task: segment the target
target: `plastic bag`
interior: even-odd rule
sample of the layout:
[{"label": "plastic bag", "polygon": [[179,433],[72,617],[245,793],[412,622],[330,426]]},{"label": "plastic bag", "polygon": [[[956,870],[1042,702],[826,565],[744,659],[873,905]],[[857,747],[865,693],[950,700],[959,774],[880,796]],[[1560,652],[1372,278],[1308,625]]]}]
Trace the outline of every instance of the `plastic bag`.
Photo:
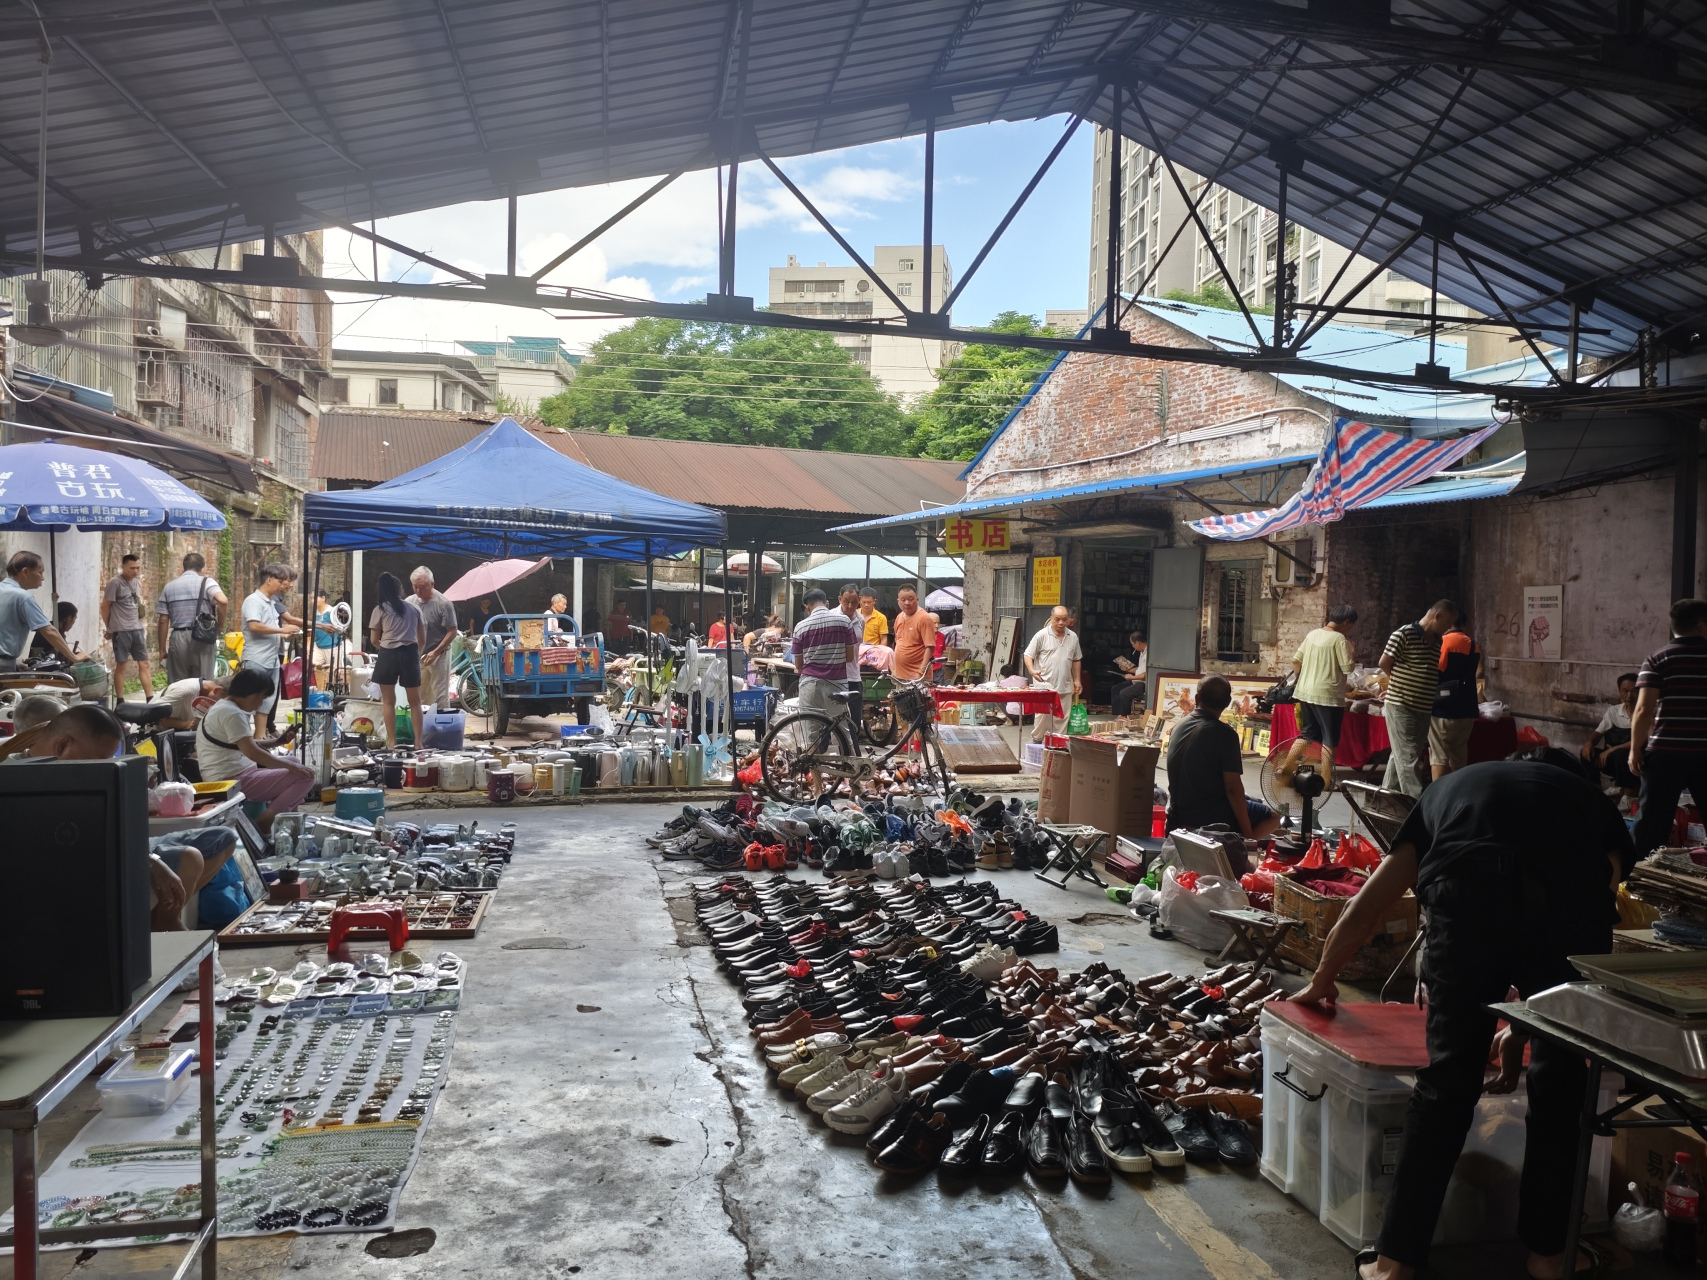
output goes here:
[{"label": "plastic bag", "polygon": [[755,755],[752,759],[737,775],[737,781],[746,786],[759,786],[762,782],[762,769],[760,756]]},{"label": "plastic bag", "polygon": [[1087,705],[1083,702],[1075,701],[1069,714],[1066,731],[1070,735],[1084,735],[1090,732],[1089,714]]},{"label": "plastic bag", "polygon": [[1524,726],[1517,731],[1516,740],[1520,747],[1530,747],[1535,746],[1544,747],[1550,745],[1549,739],[1531,726]]},{"label": "plastic bag", "polygon": [[590,726],[608,734],[612,728],[612,719],[609,711],[603,702],[594,700],[589,703],[588,714],[588,722]]},{"label": "plastic bag", "polygon": [[1216,876],[1182,873],[1170,866],[1164,873],[1158,900],[1158,923],[1187,945],[1206,950],[1222,948],[1232,936],[1228,925],[1210,917],[1210,911],[1243,909],[1250,905],[1247,893],[1234,882]]},{"label": "plastic bag", "polygon": [[1240,878],[1240,885],[1249,894],[1255,895],[1260,894],[1272,895],[1274,890],[1275,874],[1270,871],[1257,870],[1246,874]]},{"label": "plastic bag", "polygon": [[190,814],[194,806],[196,792],[191,784],[178,782],[165,782],[148,793],[148,807],[150,816],[169,817],[184,817]]},{"label": "plastic bag", "polygon": [[1656,1252],[1663,1246],[1666,1225],[1664,1215],[1658,1210],[1644,1204],[1636,1183],[1630,1182],[1629,1190],[1634,1200],[1619,1206],[1612,1216],[1612,1234],[1617,1243],[1633,1253]]},{"label": "plastic bag", "polygon": [[1342,837],[1332,857],[1332,864],[1356,869],[1369,870],[1377,866],[1381,859],[1380,851],[1370,840],[1358,833],[1342,833]]}]

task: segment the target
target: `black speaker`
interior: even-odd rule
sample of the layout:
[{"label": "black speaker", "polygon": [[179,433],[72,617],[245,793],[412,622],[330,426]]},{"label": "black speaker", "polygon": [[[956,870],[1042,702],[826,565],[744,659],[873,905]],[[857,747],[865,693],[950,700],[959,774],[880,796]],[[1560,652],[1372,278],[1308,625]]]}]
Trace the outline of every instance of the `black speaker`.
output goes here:
[{"label": "black speaker", "polygon": [[30,760],[0,765],[0,876],[11,917],[0,931],[0,1019],[114,1016],[125,1011],[151,976],[150,909],[146,760],[139,756],[97,761]]}]

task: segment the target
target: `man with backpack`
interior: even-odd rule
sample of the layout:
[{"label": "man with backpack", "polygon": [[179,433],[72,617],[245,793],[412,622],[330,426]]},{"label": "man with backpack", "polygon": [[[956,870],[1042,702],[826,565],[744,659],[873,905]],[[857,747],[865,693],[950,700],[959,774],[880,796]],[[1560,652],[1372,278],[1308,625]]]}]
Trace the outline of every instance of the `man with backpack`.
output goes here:
[{"label": "man with backpack", "polygon": [[190,552],[183,557],[183,573],[166,584],[160,592],[157,605],[160,650],[165,657],[169,683],[195,677],[209,680],[213,677],[216,646],[223,630],[228,601],[216,580],[205,572],[205,559],[200,553]]}]

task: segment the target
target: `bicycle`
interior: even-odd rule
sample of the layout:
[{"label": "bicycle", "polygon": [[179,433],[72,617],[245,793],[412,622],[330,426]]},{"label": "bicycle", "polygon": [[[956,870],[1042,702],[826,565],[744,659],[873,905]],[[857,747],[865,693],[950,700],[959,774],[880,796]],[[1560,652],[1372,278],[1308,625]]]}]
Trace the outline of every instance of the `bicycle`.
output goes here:
[{"label": "bicycle", "polygon": [[[896,682],[890,697],[896,718],[906,726],[896,744],[872,756],[863,756],[853,738],[853,727],[846,716],[833,717],[819,710],[798,710],[775,720],[760,745],[761,774],[766,791],[774,798],[788,804],[810,804],[836,796],[846,783],[845,795],[858,800],[860,785],[905,753],[916,739],[919,745],[920,777],[946,795],[953,782],[935,726],[935,705],[926,682]],[[835,695],[845,702],[852,694],[844,691]]]}]

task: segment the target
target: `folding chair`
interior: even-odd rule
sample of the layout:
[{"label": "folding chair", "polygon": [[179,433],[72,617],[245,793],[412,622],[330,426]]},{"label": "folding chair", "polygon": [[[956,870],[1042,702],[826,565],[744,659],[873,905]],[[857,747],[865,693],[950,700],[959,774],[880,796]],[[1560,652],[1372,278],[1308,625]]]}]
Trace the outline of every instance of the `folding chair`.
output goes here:
[{"label": "folding chair", "polygon": [[[1108,834],[1090,826],[1058,824],[1039,824],[1039,828],[1054,846],[1054,852],[1043,869],[1034,873],[1035,877],[1060,889],[1066,889],[1070,880],[1076,875],[1104,890],[1109,886],[1094,870],[1093,856],[1110,838]],[[1058,873],[1059,879],[1051,878],[1051,872]]]}]

